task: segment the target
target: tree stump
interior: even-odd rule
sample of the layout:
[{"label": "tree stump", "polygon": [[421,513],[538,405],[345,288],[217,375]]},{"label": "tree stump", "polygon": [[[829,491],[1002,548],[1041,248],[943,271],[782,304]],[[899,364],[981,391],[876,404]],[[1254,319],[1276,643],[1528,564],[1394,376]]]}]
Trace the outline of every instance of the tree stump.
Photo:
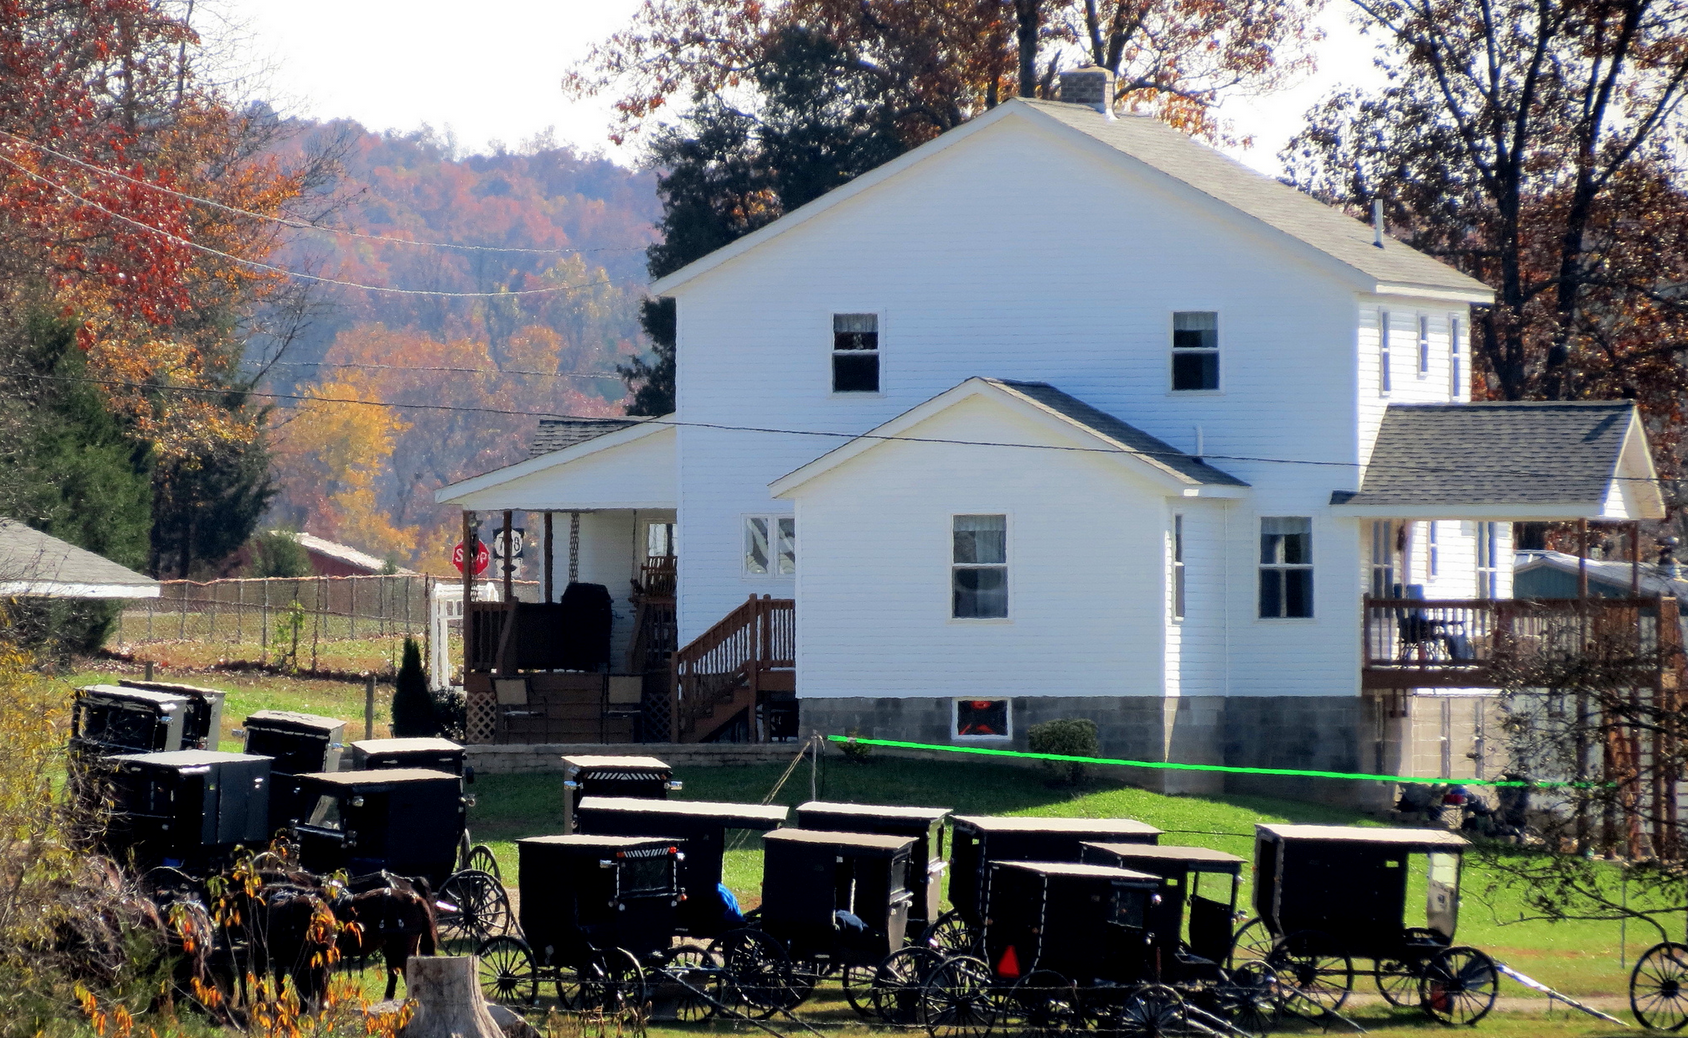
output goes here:
[{"label": "tree stump", "polygon": [[408,997],[418,1005],[413,1017],[401,1032],[403,1038],[503,1038],[503,1032],[488,1010],[477,984],[477,962],[473,956],[419,956],[408,959],[405,976]]}]

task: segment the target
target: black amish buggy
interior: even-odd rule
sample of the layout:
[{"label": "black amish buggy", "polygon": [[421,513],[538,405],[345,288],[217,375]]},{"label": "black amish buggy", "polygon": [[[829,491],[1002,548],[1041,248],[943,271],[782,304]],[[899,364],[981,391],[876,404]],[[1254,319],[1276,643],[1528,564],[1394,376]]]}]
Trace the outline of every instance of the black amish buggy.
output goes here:
[{"label": "black amish buggy", "polygon": [[473,772],[466,764],[466,753],[463,746],[442,738],[412,737],[362,740],[350,743],[352,771],[419,768],[441,771],[463,777],[466,782],[473,782]]},{"label": "black amish buggy", "polygon": [[[1496,998],[1498,971],[1491,957],[1476,948],[1455,945],[1461,865],[1466,839],[1445,830],[1273,824],[1256,824],[1254,906],[1258,916],[1238,933],[1237,955],[1261,948],[1267,935],[1272,941],[1264,956],[1279,978],[1315,1007],[1334,1012],[1347,999],[1357,974],[1369,974],[1386,1000],[1396,1006],[1416,1006],[1443,1023],[1474,1024],[1490,1011]],[[1426,896],[1422,926],[1407,922],[1409,873],[1423,870]],[[1370,960],[1370,969],[1356,969],[1355,960]]]},{"label": "black amish buggy", "polygon": [[681,897],[679,868],[682,852],[678,842],[662,838],[570,834],[518,840],[520,935],[499,935],[481,944],[477,950],[480,985],[486,998],[506,1004],[531,1005],[537,1001],[541,983],[554,984],[559,1006],[571,1010],[614,1010],[642,1000],[646,989],[645,962],[660,968],[677,954],[671,949]]},{"label": "black amish buggy", "polygon": [[305,774],[277,780],[291,787],[290,801],[299,813],[289,821],[299,848],[299,865],[310,872],[324,874],[343,869],[353,875],[387,871],[401,876],[423,878],[437,891],[452,874],[466,831],[466,800],[460,777],[423,768]]},{"label": "black amish buggy", "polygon": [[645,756],[580,755],[563,757],[564,773],[563,813],[565,831],[574,832],[575,809],[581,799],[587,797],[665,799],[668,793],[682,789],[682,784],[672,777],[672,767],[657,758]]},{"label": "black amish buggy", "polygon": [[982,908],[989,901],[990,863],[1004,861],[1080,862],[1083,844],[1090,842],[1157,844],[1162,830],[1137,820],[1121,818],[1063,818],[987,816],[956,816],[953,821],[949,895],[953,908],[939,917],[922,937],[922,942],[945,951],[960,951],[974,946],[984,920]]},{"label": "black amish buggy", "polygon": [[125,679],[118,682],[120,688],[149,691],[182,696],[189,701],[183,725],[183,749],[217,750],[218,746],[226,691],[181,683]]},{"label": "black amish buggy", "polygon": [[331,772],[338,769],[344,742],[345,722],[331,718],[292,711],[262,710],[247,717],[240,732],[244,737],[244,753],[271,756],[275,761],[274,771],[278,775],[298,775]]},{"label": "black amish buggy", "polygon": [[913,895],[908,921],[908,930],[917,936],[940,915],[943,871],[948,867],[944,844],[944,822],[952,812],[947,808],[893,806],[811,801],[796,807],[797,825],[799,829],[838,832],[851,832],[912,837],[915,842],[909,858],[907,888]]},{"label": "black amish buggy", "polygon": [[1161,956],[1161,975],[1174,979],[1211,977],[1214,967],[1228,960],[1234,940],[1233,928],[1244,858],[1221,851],[1197,847],[1096,843],[1086,843],[1083,849],[1084,862],[1115,867],[1155,876],[1159,882],[1156,898],[1150,909],[1150,929],[1155,948]]},{"label": "black amish buggy", "polygon": [[850,1005],[865,1017],[872,1011],[872,981],[880,964],[904,945],[912,896],[906,885],[915,839],[907,836],[784,829],[765,834],[761,915],[756,928],[735,929],[719,935],[709,948],[722,964],[736,999],[758,1015],[791,1009],[807,998],[821,978],[837,974]]},{"label": "black amish buggy", "polygon": [[205,749],[205,730],[200,719],[205,702],[181,693],[100,684],[77,689],[69,745],[72,756],[83,760],[111,755]]},{"label": "black amish buggy", "polygon": [[680,885],[686,897],[680,913],[680,925],[686,934],[707,938],[743,924],[720,892],[727,829],[740,829],[766,832],[780,826],[787,818],[788,808],[781,805],[752,805],[698,801],[675,801],[585,796],[576,808],[576,826],[582,834],[652,837],[683,841],[685,854],[680,864]]},{"label": "black amish buggy", "polygon": [[119,859],[131,856],[142,869],[164,865],[200,874],[224,861],[237,845],[260,849],[269,839],[268,810],[271,777],[269,758],[201,750],[116,755],[109,758],[102,779],[113,804],[104,840],[107,850]]}]

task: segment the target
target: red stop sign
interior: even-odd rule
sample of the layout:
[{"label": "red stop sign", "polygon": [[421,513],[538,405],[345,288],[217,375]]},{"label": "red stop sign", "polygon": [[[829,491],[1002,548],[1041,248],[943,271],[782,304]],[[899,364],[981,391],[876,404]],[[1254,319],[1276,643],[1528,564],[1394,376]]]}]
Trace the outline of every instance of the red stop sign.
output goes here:
[{"label": "red stop sign", "polygon": [[[490,555],[486,543],[477,540],[473,575],[478,576],[484,573],[490,563]],[[464,567],[464,543],[458,542],[452,552],[452,564],[461,573]]]}]

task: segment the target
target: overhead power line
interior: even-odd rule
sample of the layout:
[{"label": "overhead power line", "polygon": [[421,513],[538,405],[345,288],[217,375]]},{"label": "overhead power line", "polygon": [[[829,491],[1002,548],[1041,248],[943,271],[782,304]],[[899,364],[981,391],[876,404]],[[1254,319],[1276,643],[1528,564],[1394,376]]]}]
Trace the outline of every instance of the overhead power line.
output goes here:
[{"label": "overhead power line", "polygon": [[533,369],[487,368],[423,365],[362,363],[345,363],[300,361],[292,362],[279,361],[264,365],[268,367],[304,367],[379,371],[386,370],[413,371],[426,371],[459,374],[538,376],[557,378],[575,378],[621,380],[623,376],[614,372],[550,372]]},{"label": "overhead power line", "polygon": [[632,281],[643,283],[639,278],[604,279],[535,289],[508,290],[497,292],[460,292],[437,290],[407,289],[370,285],[298,271],[227,253],[182,237],[172,232],[144,223],[84,197],[68,187],[29,169],[8,156],[0,155],[0,160],[27,176],[81,203],[146,233],[154,234],[181,246],[255,269],[305,281],[386,294],[443,298],[507,298],[543,295]]},{"label": "overhead power line", "polygon": [[89,171],[108,176],[163,194],[240,216],[276,223],[293,229],[334,234],[360,239],[403,245],[475,252],[547,255],[574,255],[607,252],[640,251],[648,246],[608,246],[585,249],[555,249],[506,246],[486,246],[422,240],[362,232],[346,228],[322,226],[300,218],[261,213],[156,184],[113,169],[85,161],[40,143],[0,129],[0,136]]}]

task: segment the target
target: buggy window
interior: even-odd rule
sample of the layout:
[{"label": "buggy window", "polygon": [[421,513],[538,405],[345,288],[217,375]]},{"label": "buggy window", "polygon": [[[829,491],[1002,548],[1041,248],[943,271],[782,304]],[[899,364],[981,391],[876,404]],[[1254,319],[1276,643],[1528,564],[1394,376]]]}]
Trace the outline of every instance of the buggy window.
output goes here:
[{"label": "buggy window", "polygon": [[97,706],[85,704],[78,707],[78,731],[83,738],[106,745],[147,750],[154,749],[153,741],[156,723],[154,715],[149,712],[112,705]]},{"label": "buggy window", "polygon": [[337,797],[325,794],[320,796],[308,817],[306,825],[338,831],[342,828],[340,804]]},{"label": "buggy window", "polygon": [[646,896],[667,893],[672,890],[670,859],[664,855],[648,857],[623,859],[617,873],[618,897]]},{"label": "buggy window", "polygon": [[1146,926],[1149,892],[1138,888],[1116,887],[1114,893],[1113,915],[1109,922],[1140,929]]},{"label": "buggy window", "polygon": [[1426,909],[1427,925],[1451,941],[1455,933],[1457,925],[1459,862],[1459,855],[1450,853],[1429,853],[1427,857],[1427,896]]}]

